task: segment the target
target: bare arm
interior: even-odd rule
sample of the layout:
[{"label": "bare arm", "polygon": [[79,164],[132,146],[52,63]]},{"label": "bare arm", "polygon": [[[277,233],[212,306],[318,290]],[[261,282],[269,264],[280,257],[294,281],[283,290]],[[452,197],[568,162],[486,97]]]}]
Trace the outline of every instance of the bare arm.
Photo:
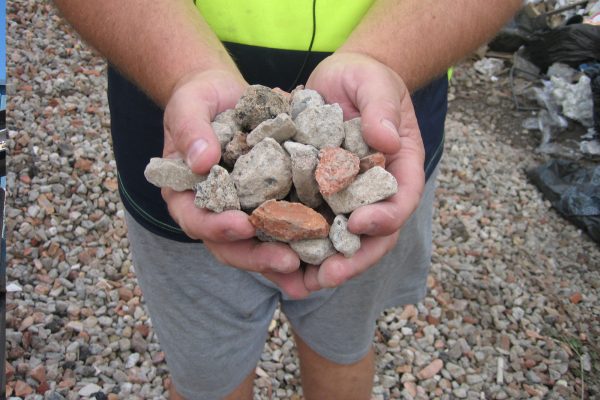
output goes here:
[{"label": "bare arm", "polygon": [[149,94],[160,106],[165,106],[177,82],[184,76],[196,71],[222,69],[230,71],[238,70],[221,43],[203,19],[191,0],[154,0],[150,1],[138,0],[107,0],[99,1],[55,0],[55,3],[65,17],[86,41],[94,47],[123,73]]},{"label": "bare arm", "polygon": [[363,53],[390,67],[401,76],[409,89],[413,91],[442,73],[451,65],[490,39],[522,5],[522,0],[380,0],[375,3],[344,45],[337,51]]}]

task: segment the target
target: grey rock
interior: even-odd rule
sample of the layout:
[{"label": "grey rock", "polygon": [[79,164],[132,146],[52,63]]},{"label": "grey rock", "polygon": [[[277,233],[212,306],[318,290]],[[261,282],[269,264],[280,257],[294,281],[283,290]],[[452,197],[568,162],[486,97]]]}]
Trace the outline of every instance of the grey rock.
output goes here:
[{"label": "grey rock", "polygon": [[291,161],[290,157],[277,141],[270,138],[266,138],[255,146],[246,154],[240,157],[236,163],[232,172],[231,177],[235,185],[242,209],[253,209],[269,199],[283,199],[289,192],[292,184]]},{"label": "grey rock", "polygon": [[290,242],[290,246],[298,255],[301,260],[307,263],[315,265],[319,265],[328,257],[336,253],[336,251],[331,242],[328,238],[322,238],[318,239],[313,239]]},{"label": "grey rock", "polygon": [[215,117],[213,122],[229,126],[234,133],[242,128],[237,122],[235,109],[229,109],[219,114]]},{"label": "grey rock", "polygon": [[295,120],[298,115],[303,111],[308,108],[316,106],[321,106],[325,104],[325,103],[322,97],[317,91],[310,89],[302,89],[298,88],[293,90],[291,94],[292,95],[290,109],[290,113],[291,117]]},{"label": "grey rock", "polygon": [[360,158],[367,156],[370,152],[370,148],[365,142],[363,138],[362,130],[361,125],[361,119],[362,118],[358,117],[344,122],[344,126],[345,138],[342,147],[358,156]]},{"label": "grey rock", "polygon": [[196,186],[195,206],[199,208],[205,208],[218,213],[228,210],[240,210],[240,205],[235,186],[229,174],[226,169],[218,165],[214,165],[211,169],[207,179]]},{"label": "grey rock", "polygon": [[220,144],[221,150],[222,152],[225,151],[227,145],[232,139],[234,135],[237,130],[235,130],[230,126],[222,123],[216,122],[212,122],[211,125],[212,129],[218,140]]},{"label": "grey rock", "polygon": [[247,88],[245,92],[238,102],[235,107],[235,112],[236,122],[240,125],[242,129],[249,131],[254,129],[262,122],[275,117],[282,113],[286,113],[289,109],[289,103],[285,97],[267,87],[260,85],[252,85]]},{"label": "grey rock", "polygon": [[201,182],[207,178],[204,176],[194,174],[182,159],[151,158],[144,171],[144,175],[149,182],[158,187],[168,187],[176,191],[182,191],[194,189],[197,183]]},{"label": "grey rock", "polygon": [[361,206],[371,204],[389,197],[395,194],[398,189],[397,181],[389,172],[382,168],[377,166],[368,170],[364,173],[357,176],[353,183],[345,189],[330,196],[323,196],[335,214],[341,214],[350,213]]},{"label": "grey rock", "polygon": [[248,146],[252,147],[265,138],[269,137],[274,139],[280,143],[292,138],[296,133],[296,129],[294,123],[288,114],[283,113],[276,116],[275,118],[267,120],[261,123],[253,130],[248,135],[246,139]]},{"label": "grey rock", "polygon": [[352,257],[361,247],[360,236],[352,233],[348,229],[348,219],[342,215],[337,215],[332,224],[329,233],[329,237],[335,249],[346,257]]},{"label": "grey rock", "polygon": [[315,178],[315,170],[318,164],[318,156],[319,152],[315,147],[290,141],[286,141],[283,146],[290,155],[291,159],[292,176],[294,187],[299,200],[304,204],[312,208],[316,208],[321,205],[323,199],[320,193],[318,184]]},{"label": "grey rock", "polygon": [[301,112],[295,120],[297,132],[293,140],[305,144],[309,144],[319,149],[326,147],[339,147],[342,143],[344,139],[343,112],[341,108],[337,103],[328,105],[318,106],[308,108]]}]

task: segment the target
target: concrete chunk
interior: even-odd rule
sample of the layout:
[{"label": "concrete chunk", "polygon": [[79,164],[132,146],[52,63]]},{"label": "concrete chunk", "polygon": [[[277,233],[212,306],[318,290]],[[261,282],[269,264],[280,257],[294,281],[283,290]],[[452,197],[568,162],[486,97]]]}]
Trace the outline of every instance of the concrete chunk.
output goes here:
[{"label": "concrete chunk", "polygon": [[350,257],[356,253],[360,248],[361,244],[360,240],[360,236],[352,233],[348,229],[348,220],[344,215],[339,215],[335,217],[329,233],[329,237],[335,249],[341,253],[346,257]]},{"label": "concrete chunk", "polygon": [[299,200],[304,204],[312,208],[316,208],[322,203],[323,199],[319,191],[319,187],[315,177],[315,172],[318,162],[318,150],[312,146],[290,141],[286,141],[283,145],[291,157],[292,169],[292,177],[294,186]]},{"label": "concrete chunk", "polygon": [[357,176],[353,183],[345,189],[330,196],[324,196],[324,198],[336,215],[341,214],[350,213],[361,206],[371,204],[389,197],[395,194],[398,190],[398,186],[395,177],[383,168],[376,166]]},{"label": "concrete chunk", "polygon": [[297,254],[301,260],[309,264],[316,265],[320,265],[324,260],[337,253],[329,238],[323,238],[321,239],[313,239],[291,242],[289,245]]},{"label": "concrete chunk", "polygon": [[324,100],[320,94],[316,91],[311,89],[304,89],[301,85],[299,87],[293,90],[291,94],[291,99],[290,112],[291,118],[295,120],[298,115],[303,111],[308,108],[316,106],[321,106],[325,104]]},{"label": "concrete chunk", "polygon": [[236,121],[244,131],[250,131],[257,127],[262,122],[271,119],[282,113],[287,113],[289,110],[289,104],[286,98],[280,92],[272,90],[270,88],[260,85],[250,85],[246,90],[236,105],[235,110]]},{"label": "concrete chunk", "polygon": [[296,129],[291,117],[287,114],[279,114],[273,119],[267,120],[261,123],[251,132],[247,136],[247,143],[251,148],[266,137],[270,137],[281,143],[293,137],[296,133]]},{"label": "concrete chunk", "polygon": [[218,213],[228,210],[240,210],[240,205],[236,190],[227,170],[218,165],[214,165],[211,169],[207,179],[196,186],[196,190],[195,205],[200,208],[205,208]]},{"label": "concrete chunk", "polygon": [[237,191],[242,209],[253,209],[269,199],[283,199],[289,192],[292,185],[291,160],[286,151],[274,139],[266,138],[252,148],[247,154],[240,156],[235,165],[231,174]]},{"label": "concrete chunk", "polygon": [[227,145],[232,139],[234,135],[235,131],[228,125],[222,123],[216,122],[212,122],[211,125],[212,129],[220,144],[222,153],[224,151]]},{"label": "concrete chunk", "polygon": [[345,139],[342,145],[343,148],[355,154],[360,158],[362,158],[368,155],[370,151],[369,146],[364,142],[361,124],[361,119],[362,118],[358,117],[351,120],[345,121],[344,124]]},{"label": "concrete chunk", "polygon": [[327,147],[340,147],[344,139],[343,114],[341,107],[337,104],[327,104],[329,105],[317,106],[308,108],[301,112],[294,121],[296,125],[297,132],[293,139],[297,142],[308,144],[320,149]]},{"label": "concrete chunk", "polygon": [[162,188],[168,187],[176,191],[194,190],[197,183],[204,181],[206,176],[194,174],[182,159],[169,159],[155,157],[157,158],[151,158],[145,169],[144,174],[147,180],[154,185]]}]

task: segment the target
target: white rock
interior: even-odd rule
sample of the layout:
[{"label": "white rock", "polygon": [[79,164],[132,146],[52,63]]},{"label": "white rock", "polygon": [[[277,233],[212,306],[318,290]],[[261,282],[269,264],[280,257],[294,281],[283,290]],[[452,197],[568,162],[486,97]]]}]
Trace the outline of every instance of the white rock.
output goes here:
[{"label": "white rock", "polygon": [[324,196],[324,198],[335,214],[342,214],[349,213],[362,206],[374,203],[378,201],[383,200],[393,195],[397,192],[398,188],[397,182],[394,176],[384,169],[378,166],[376,166],[357,176],[353,183],[345,189],[332,195]]},{"label": "white rock", "polygon": [[356,235],[348,231],[348,219],[342,215],[337,215],[334,220],[330,228],[329,237],[335,249],[341,253],[346,257],[350,257],[356,253],[360,248],[361,244],[359,235]]},{"label": "white rock", "polygon": [[342,147],[358,156],[360,158],[367,156],[370,152],[370,147],[364,142],[361,124],[361,119],[362,118],[358,117],[351,120],[345,121],[344,124],[345,138]]},{"label": "white rock", "polygon": [[319,239],[311,239],[292,242],[289,243],[291,248],[296,252],[301,260],[309,264],[315,265],[319,265],[328,257],[336,253],[336,251],[331,242],[328,238],[321,238]]},{"label": "white rock", "polygon": [[339,147],[342,143],[344,139],[343,112],[341,108],[338,104],[329,104],[321,106],[310,107],[300,113],[295,120],[297,132],[294,138],[295,141],[305,144],[309,144],[319,149],[326,147]]},{"label": "white rock", "polygon": [[182,159],[168,159],[155,157],[151,158],[145,169],[144,174],[147,180],[154,185],[158,187],[169,187],[176,191],[194,190],[196,184],[205,180],[207,176],[195,175]]},{"label": "white rock", "polygon": [[292,138],[296,133],[296,129],[294,123],[288,114],[283,113],[278,115],[274,118],[261,123],[247,135],[246,140],[248,146],[252,147],[265,138],[269,137],[274,139],[280,143]]},{"label": "white rock", "polygon": [[84,397],[88,397],[95,393],[96,393],[102,390],[102,388],[96,384],[90,383],[85,386],[79,390],[78,394]]}]

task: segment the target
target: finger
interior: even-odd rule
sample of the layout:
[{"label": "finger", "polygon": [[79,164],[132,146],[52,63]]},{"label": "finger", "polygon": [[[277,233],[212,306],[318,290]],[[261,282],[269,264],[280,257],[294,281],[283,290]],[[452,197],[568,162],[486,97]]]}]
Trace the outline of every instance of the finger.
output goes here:
[{"label": "finger", "polygon": [[163,188],[161,192],[166,203],[170,214],[175,221],[188,236],[194,239],[217,241],[234,241],[252,238],[255,234],[255,229],[249,221],[247,214],[242,211],[231,210],[220,213],[214,213],[209,210],[196,207],[194,203],[194,193],[190,191],[182,192],[177,192],[167,188]]},{"label": "finger", "polygon": [[319,268],[317,277],[319,285],[324,288],[337,287],[353,277],[358,275],[366,270],[377,262],[388,252],[392,249],[396,242],[399,234],[397,232],[391,235],[380,237],[368,237],[361,239],[361,249],[351,257],[347,258],[340,254],[332,256],[323,262]]},{"label": "finger", "polygon": [[292,299],[297,300],[307,297],[311,292],[306,287],[304,283],[304,275],[302,270],[299,269],[290,273],[265,272],[261,274],[274,283],[288,296]]},{"label": "finger", "polygon": [[421,151],[416,144],[412,150],[409,146],[402,146],[401,154],[397,154],[387,168],[390,173],[395,177],[398,184],[398,192],[384,201],[358,208],[349,216],[348,228],[352,233],[376,236],[388,235],[400,229],[418,206],[424,190],[425,178]]},{"label": "finger", "polygon": [[395,177],[398,185],[398,190],[396,194],[382,202],[362,207],[354,211],[349,218],[349,228],[352,233],[371,235],[388,235],[400,228],[410,216],[418,206],[423,192],[425,182],[424,163],[425,156],[424,149],[418,126],[411,126],[409,121],[403,120],[401,126],[406,126],[403,132],[413,132],[399,137],[401,146],[397,152],[388,156],[386,169]]},{"label": "finger", "polygon": [[206,174],[214,164],[218,163],[221,155],[219,142],[213,131],[210,123],[215,112],[215,104],[208,103],[201,94],[193,90],[193,86],[184,86],[174,93],[165,109],[164,120],[165,141],[163,157],[168,157],[173,153],[181,154],[192,171],[199,174]]},{"label": "finger", "polygon": [[318,278],[318,273],[319,267],[312,265],[306,265],[304,273],[304,286],[310,291],[317,291],[323,288],[321,286],[319,283]]},{"label": "finger", "polygon": [[260,242],[254,239],[249,239],[233,242],[220,242],[204,241],[205,245],[211,252],[221,263],[245,270],[263,273],[276,272],[287,274],[298,270],[300,265],[300,261],[295,253],[286,245],[282,243],[268,242]]}]

